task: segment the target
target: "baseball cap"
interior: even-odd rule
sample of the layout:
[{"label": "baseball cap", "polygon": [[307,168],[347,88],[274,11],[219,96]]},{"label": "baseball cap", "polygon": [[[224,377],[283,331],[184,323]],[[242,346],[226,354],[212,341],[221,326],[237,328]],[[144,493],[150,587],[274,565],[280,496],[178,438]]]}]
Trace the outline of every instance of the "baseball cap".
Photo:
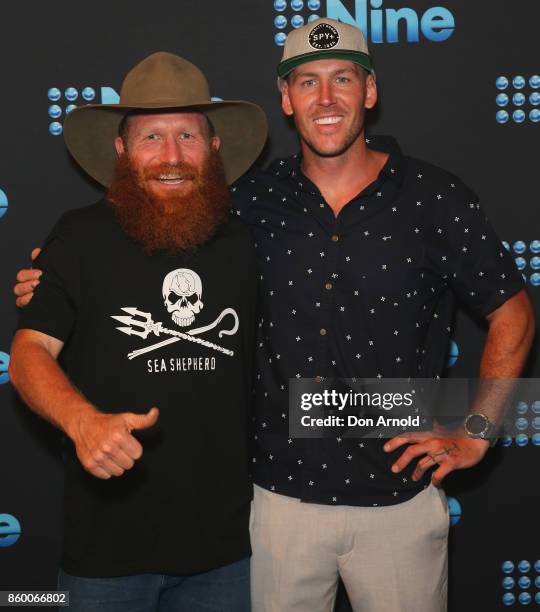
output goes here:
[{"label": "baseball cap", "polygon": [[374,75],[372,62],[366,40],[361,30],[354,26],[329,18],[319,18],[289,33],[285,42],[283,55],[277,69],[279,79],[286,77],[290,72],[303,63],[321,59],[328,59],[332,58],[349,60],[359,64]]}]

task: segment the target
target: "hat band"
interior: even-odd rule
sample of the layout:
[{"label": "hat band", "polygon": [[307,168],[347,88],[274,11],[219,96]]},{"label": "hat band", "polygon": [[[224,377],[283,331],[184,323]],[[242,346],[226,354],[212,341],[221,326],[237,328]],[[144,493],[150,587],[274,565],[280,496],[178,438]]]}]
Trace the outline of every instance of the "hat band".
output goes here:
[{"label": "hat band", "polygon": [[167,108],[177,108],[190,107],[202,105],[209,105],[213,102],[207,98],[202,98],[190,99],[175,97],[177,98],[148,98],[144,100],[137,99],[121,98],[118,105],[120,108],[124,107],[139,108],[143,109],[160,107]]},{"label": "hat band", "polygon": [[370,56],[363,52],[348,50],[326,50],[322,51],[316,51],[298,55],[283,61],[278,66],[277,71],[279,77],[283,78],[298,66],[304,63],[320,59],[338,59],[349,60],[360,65],[369,71],[372,71],[372,62]]}]

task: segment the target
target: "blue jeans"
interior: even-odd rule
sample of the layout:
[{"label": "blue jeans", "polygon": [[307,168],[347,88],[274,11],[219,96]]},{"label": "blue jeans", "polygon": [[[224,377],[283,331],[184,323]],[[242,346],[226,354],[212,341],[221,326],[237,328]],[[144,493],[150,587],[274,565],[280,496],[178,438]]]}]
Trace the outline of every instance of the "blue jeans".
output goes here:
[{"label": "blue jeans", "polygon": [[68,610],[74,612],[250,612],[250,591],[249,558],[226,566],[202,573],[186,576],[155,574],[143,574],[119,577],[103,578],[88,578],[69,575],[61,569],[58,576],[58,590],[69,591],[70,605]]}]

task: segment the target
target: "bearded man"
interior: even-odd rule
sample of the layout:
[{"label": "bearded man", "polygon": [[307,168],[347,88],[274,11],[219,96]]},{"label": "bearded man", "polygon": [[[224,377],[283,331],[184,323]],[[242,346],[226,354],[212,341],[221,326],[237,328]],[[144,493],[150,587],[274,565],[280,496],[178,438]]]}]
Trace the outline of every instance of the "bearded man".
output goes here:
[{"label": "bearded man", "polygon": [[167,53],[155,53],[136,66],[125,78],[119,105],[91,105],[75,109],[66,119],[64,131],[68,148],[81,167],[108,188],[105,200],[64,214],[50,234],[37,263],[44,273],[31,305],[22,312],[12,348],[11,380],[29,407],[66,434],[64,544],[58,589],[69,591],[73,610],[210,610],[249,611],[249,517],[251,490],[248,474],[247,427],[255,312],[256,281],[253,248],[249,230],[231,216],[228,184],[246,171],[259,154],[266,138],[266,120],[261,108],[243,101],[212,103],[204,75],[188,61]]}]

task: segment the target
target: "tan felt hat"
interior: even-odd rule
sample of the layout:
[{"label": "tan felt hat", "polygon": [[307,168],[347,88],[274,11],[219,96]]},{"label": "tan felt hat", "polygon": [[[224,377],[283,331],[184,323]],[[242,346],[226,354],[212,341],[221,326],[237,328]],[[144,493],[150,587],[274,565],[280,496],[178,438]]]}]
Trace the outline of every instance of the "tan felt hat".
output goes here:
[{"label": "tan felt hat", "polygon": [[196,66],[181,57],[165,52],[157,52],[144,59],[128,73],[122,84],[119,104],[91,104],[76,108],[67,115],[64,124],[64,138],[69,151],[81,167],[92,177],[105,186],[110,184],[117,158],[114,142],[122,118],[132,110],[176,109],[194,112],[201,112],[208,116],[221,140],[220,154],[222,158],[228,185],[246,172],[259,155],[267,138],[267,121],[264,111],[254,103],[238,100],[212,102],[206,78]]},{"label": "tan felt hat", "polygon": [[284,78],[295,68],[303,63],[321,59],[343,59],[353,61],[373,73],[373,67],[366,40],[361,30],[357,27],[327,18],[320,18],[290,32],[287,37],[284,47],[283,57],[277,68],[278,78]]}]

